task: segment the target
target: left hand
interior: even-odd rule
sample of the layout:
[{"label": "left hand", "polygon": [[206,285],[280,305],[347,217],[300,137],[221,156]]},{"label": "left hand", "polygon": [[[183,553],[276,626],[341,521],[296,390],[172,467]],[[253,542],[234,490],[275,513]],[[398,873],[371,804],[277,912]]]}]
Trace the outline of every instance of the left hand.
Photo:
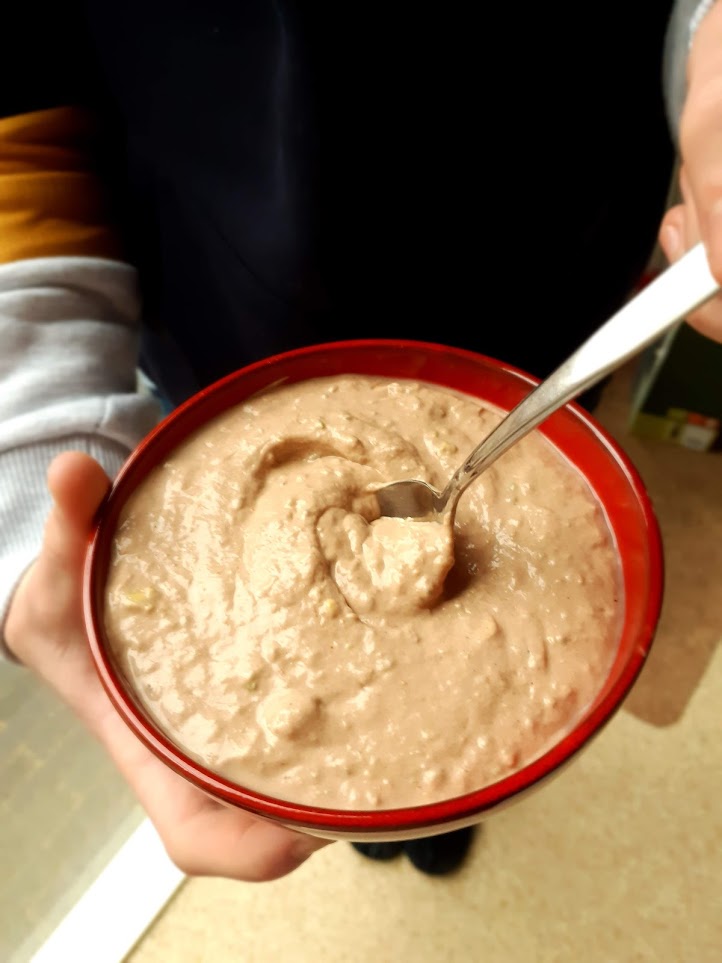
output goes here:
[{"label": "left hand", "polygon": [[246,881],[266,881],[288,874],[329,841],[292,831],[215,801],[166,766],[145,747],[116,712],[102,686],[91,656],[82,613],[82,574],[85,553],[95,513],[110,483],[101,466],[83,453],[69,452],[59,455],[49,467],[48,484],[54,503],[46,524],[42,552],[18,585],[7,617],[5,634],[8,647],[18,660],[51,687],[77,715],[105,749],[151,819],[172,861],[187,875],[214,876]]}]

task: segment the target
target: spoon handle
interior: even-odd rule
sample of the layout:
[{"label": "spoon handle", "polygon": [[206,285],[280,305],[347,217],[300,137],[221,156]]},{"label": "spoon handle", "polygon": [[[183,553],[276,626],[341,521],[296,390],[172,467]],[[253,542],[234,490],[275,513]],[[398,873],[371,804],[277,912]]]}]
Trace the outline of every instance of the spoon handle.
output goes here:
[{"label": "spoon handle", "polygon": [[644,288],[595,332],[553,373],[520,402],[469,456],[452,477],[442,496],[442,500],[457,498],[476,477],[511,446],[568,401],[595,384],[656,339],[719,291],[720,286],[711,273],[703,244],[699,243]]}]

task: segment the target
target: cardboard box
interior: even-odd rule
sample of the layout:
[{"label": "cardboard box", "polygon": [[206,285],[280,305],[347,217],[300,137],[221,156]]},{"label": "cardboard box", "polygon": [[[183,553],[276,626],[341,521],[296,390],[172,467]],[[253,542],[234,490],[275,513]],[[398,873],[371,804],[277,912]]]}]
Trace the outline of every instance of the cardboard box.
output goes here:
[{"label": "cardboard box", "polygon": [[641,437],[665,441],[698,451],[722,451],[722,345],[702,336],[685,323],[672,331],[659,342],[643,353],[637,371],[628,427],[631,432]]}]

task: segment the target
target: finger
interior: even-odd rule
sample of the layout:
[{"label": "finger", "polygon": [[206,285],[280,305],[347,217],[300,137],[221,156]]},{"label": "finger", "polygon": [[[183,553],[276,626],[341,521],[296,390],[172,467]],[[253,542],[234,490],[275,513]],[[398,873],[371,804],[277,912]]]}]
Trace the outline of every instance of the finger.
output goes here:
[{"label": "finger", "polygon": [[[175,831],[172,835],[171,849],[177,865],[182,866],[189,875],[206,876],[218,875],[251,882],[268,881],[279,878],[293,871],[315,852],[328,845],[331,841],[292,831],[266,821],[231,811],[211,811],[207,809],[198,812],[185,824],[183,832]],[[202,846],[197,845],[200,838]]]},{"label": "finger", "polygon": [[715,341],[722,342],[722,297],[717,296],[692,313],[686,318],[687,322],[701,334]]},{"label": "finger", "polygon": [[130,784],[157,830],[173,862],[188,875],[218,876],[247,881],[271,880],[289,873],[314,852],[330,841],[292,831],[270,822],[260,820],[245,811],[225,806],[215,801],[171,770],[137,739],[118,715],[113,712],[106,714],[97,733],[120,771]]},{"label": "finger", "polygon": [[[94,514],[110,483],[101,466],[84,453],[70,452],[57,456],[48,469],[48,486],[53,498],[53,505],[46,521],[41,549],[37,559],[21,580],[14,594],[6,629],[6,637],[16,657],[52,684],[54,676],[63,679],[63,696],[68,698],[73,689],[87,683],[91,667],[82,618],[82,565]],[[58,665],[58,658],[64,659],[73,658],[74,670]]]},{"label": "finger", "polygon": [[659,237],[659,242],[665,255],[670,263],[676,262],[685,252],[687,248],[686,242],[685,213],[683,205],[677,205],[666,212],[660,226]]},{"label": "finger", "polygon": [[54,503],[46,524],[42,553],[47,561],[65,570],[69,567],[74,570],[85,551],[94,516],[110,485],[110,481],[101,466],[89,456],[80,452],[66,452],[55,458],[48,470],[47,483]]},{"label": "finger", "polygon": [[[76,665],[88,660],[82,614],[82,576],[83,564],[94,515],[110,484],[101,466],[86,454],[69,451],[57,457],[48,469],[48,487],[53,498],[53,504],[45,524],[43,542],[31,576],[32,582],[22,585],[29,618],[42,642],[39,646],[32,646],[23,658],[44,676],[56,670],[53,663],[47,666],[42,663],[50,658],[49,648],[64,658],[72,655]],[[66,684],[71,685],[68,667],[62,674]]]},{"label": "finger", "polygon": [[[660,226],[659,243],[670,263],[674,263],[694,244],[699,240],[695,218],[684,205],[678,205],[667,212]],[[687,322],[702,334],[715,340],[722,341],[722,296],[717,296],[709,301],[695,312],[691,312],[687,317]]]},{"label": "finger", "polygon": [[678,177],[682,203],[670,208],[663,217],[658,235],[658,239],[663,250],[670,263],[674,263],[689,249],[700,240],[700,233],[686,167],[681,165]]}]

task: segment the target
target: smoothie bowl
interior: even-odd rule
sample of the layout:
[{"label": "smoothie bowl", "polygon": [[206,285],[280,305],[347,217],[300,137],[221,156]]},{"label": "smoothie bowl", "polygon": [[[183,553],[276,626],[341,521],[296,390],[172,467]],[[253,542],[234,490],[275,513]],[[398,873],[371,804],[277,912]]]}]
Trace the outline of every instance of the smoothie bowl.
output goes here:
[{"label": "smoothie bowl", "polygon": [[91,650],[104,687],[126,723],[164,763],[216,799],[289,827],[329,838],[376,840],[419,837],[470,825],[540,786],[580,752],[619,709],[642,667],[652,642],[662,600],[662,552],[658,526],[642,481],[620,448],[581,408],[569,404],[501,457],[462,496],[453,527],[434,521],[379,518],[374,489],[401,478],[422,478],[440,489],[470,450],[537,382],[501,362],[447,346],[405,341],[354,341],[302,348],[249,366],[204,390],[166,418],[129,457],[101,508],[86,561],[84,603]]}]

